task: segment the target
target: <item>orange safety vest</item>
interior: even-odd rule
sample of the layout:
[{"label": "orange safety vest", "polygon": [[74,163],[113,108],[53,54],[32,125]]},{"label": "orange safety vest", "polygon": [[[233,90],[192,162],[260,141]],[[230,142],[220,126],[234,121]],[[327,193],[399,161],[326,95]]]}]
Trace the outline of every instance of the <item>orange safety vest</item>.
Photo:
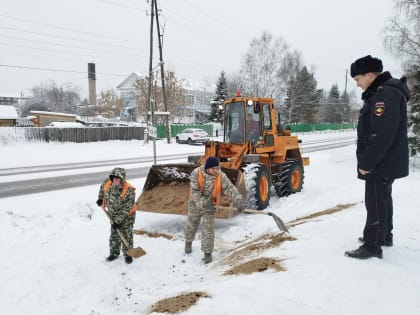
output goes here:
[{"label": "orange safety vest", "polygon": [[[212,197],[213,197],[213,201],[215,205],[219,205],[222,198],[222,181],[221,174],[218,174],[215,179]],[[200,167],[198,174],[198,181],[199,189],[202,193],[203,192],[204,186],[204,176],[202,171]]]},{"label": "orange safety vest", "polygon": [[[132,188],[135,193],[136,188],[126,181],[125,180],[123,187],[121,197],[123,201],[124,201],[128,188]],[[105,209],[106,205],[105,197],[107,191],[112,184],[112,181],[109,179],[104,185],[104,195],[102,207]],[[130,210],[128,214],[129,215],[131,215],[137,211],[135,203]]]}]

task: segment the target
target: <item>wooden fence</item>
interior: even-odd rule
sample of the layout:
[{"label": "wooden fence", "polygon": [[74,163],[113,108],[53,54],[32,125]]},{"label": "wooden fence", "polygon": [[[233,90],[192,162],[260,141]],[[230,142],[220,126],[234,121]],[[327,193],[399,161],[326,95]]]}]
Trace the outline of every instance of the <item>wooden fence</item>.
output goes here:
[{"label": "wooden fence", "polygon": [[75,142],[79,143],[100,141],[117,140],[144,140],[144,127],[100,127],[78,128],[59,128],[13,127],[4,127],[0,129],[0,143],[7,143],[23,141],[61,142]]}]

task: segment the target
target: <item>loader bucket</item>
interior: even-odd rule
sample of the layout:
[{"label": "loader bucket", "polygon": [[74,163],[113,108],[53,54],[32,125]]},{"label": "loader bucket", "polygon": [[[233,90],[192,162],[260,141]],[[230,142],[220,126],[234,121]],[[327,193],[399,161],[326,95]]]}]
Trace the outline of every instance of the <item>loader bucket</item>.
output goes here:
[{"label": "loader bucket", "polygon": [[[199,165],[195,164],[166,164],[162,165],[154,165],[150,168],[143,190],[136,203],[137,211],[164,213],[162,214],[177,214],[186,215],[188,212],[188,200],[190,189],[190,178],[191,172]],[[245,189],[242,173],[236,170],[222,168],[231,181],[237,185],[239,191],[244,195]],[[216,210],[216,218],[231,218],[237,214],[235,211]],[[230,205],[230,201],[226,196],[223,205]]]}]

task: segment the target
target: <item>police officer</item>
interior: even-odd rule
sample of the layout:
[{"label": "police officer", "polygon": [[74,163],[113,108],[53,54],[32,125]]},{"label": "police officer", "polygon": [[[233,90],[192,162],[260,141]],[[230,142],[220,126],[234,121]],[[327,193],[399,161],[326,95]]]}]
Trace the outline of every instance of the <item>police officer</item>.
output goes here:
[{"label": "police officer", "polygon": [[395,179],[404,177],[408,175],[408,164],[409,156],[407,134],[407,103],[409,95],[406,78],[394,79],[388,71],[382,73],[383,67],[381,60],[368,55],[357,60],[351,64],[351,75],[356,82],[357,86],[363,90],[362,97],[364,103],[360,112],[357,129],[357,150],[356,148],[358,178],[365,181],[365,205],[367,212],[367,216],[363,234],[359,239],[363,244],[357,249],[345,252],[345,255],[353,258],[364,259],[374,257],[383,258],[381,246],[393,246],[393,212],[392,185]]},{"label": "police officer", "polygon": [[201,217],[203,217],[203,227],[201,243],[201,248],[204,253],[204,261],[206,265],[212,261],[212,254],[214,246],[214,233],[215,205],[220,204],[222,194],[230,197],[236,206],[239,212],[243,211],[245,204],[243,198],[234,185],[230,181],[226,175],[220,170],[219,161],[216,157],[209,157],[203,165],[193,170],[191,177],[191,188],[188,203],[188,218],[185,230],[185,253],[188,254],[192,252],[192,243],[200,223]]}]

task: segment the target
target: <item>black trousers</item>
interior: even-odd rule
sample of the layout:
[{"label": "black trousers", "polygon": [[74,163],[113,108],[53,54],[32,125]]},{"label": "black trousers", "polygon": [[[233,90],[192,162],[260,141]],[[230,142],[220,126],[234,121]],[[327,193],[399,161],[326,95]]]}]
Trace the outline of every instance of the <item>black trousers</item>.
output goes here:
[{"label": "black trousers", "polygon": [[365,205],[367,212],[367,216],[363,234],[364,246],[369,250],[376,252],[381,251],[381,243],[388,241],[392,241],[393,236],[392,232],[393,228],[393,210],[392,189],[393,179],[387,179],[370,180],[366,180],[365,185]]}]

